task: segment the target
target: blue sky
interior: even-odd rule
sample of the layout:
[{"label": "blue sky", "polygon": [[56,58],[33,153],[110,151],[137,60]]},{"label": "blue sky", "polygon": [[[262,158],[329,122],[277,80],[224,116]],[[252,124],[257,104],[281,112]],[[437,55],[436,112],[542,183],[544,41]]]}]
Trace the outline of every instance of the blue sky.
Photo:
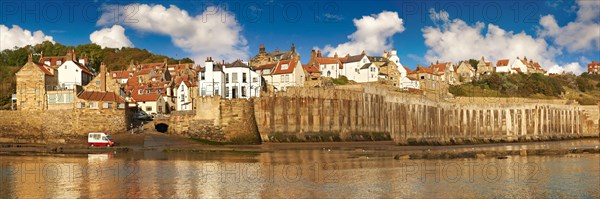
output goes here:
[{"label": "blue sky", "polygon": [[[413,68],[418,64],[426,65],[436,60],[457,62],[464,59],[484,56],[490,60],[526,56],[540,62],[545,68],[578,72],[592,60],[600,60],[600,22],[598,0],[576,2],[572,1],[393,1],[388,0],[364,1],[260,1],[86,1],[1,1],[0,23],[3,27],[1,49],[49,40],[68,45],[91,43],[90,35],[94,35],[94,43],[109,47],[130,46],[147,49],[152,52],[177,58],[190,57],[199,61],[208,56],[228,60],[245,59],[257,53],[260,44],[264,43],[269,52],[275,49],[288,50],[292,41],[301,55],[303,63],[308,62],[310,49],[320,49],[325,52],[356,53],[364,50],[373,55],[379,55],[388,48],[396,48],[403,65]],[[18,32],[14,25],[21,27]]]}]

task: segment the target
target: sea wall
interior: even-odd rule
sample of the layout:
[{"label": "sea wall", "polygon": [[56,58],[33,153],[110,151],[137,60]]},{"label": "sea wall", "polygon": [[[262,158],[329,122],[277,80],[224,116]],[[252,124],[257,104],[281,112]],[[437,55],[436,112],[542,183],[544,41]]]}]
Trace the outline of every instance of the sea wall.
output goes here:
[{"label": "sea wall", "polygon": [[154,124],[165,124],[169,125],[167,133],[185,136],[187,137],[212,141],[219,142],[223,142],[239,144],[255,144],[260,142],[254,116],[254,112],[253,99],[221,99],[218,97],[198,97],[193,100],[197,107],[195,111],[179,112],[174,112],[168,119],[162,120],[156,120]]},{"label": "sea wall", "polygon": [[598,129],[593,120],[576,105],[544,104],[523,103],[519,104],[494,103],[480,104],[458,104],[447,102],[437,102],[419,96],[398,93],[375,87],[366,87],[361,90],[351,89],[342,90],[310,88],[297,88],[256,99],[254,111],[257,125],[262,141],[269,142],[312,141],[393,140],[400,144],[422,143],[429,144],[455,144],[526,140],[546,140],[595,136],[599,135]]},{"label": "sea wall", "polygon": [[0,111],[0,142],[27,143],[44,143],[50,140],[62,139],[63,140],[72,137],[81,137],[90,132],[99,131],[104,131],[114,133],[119,133],[127,131],[129,120],[128,114],[125,110],[105,109],[70,109],[68,110],[36,110]]}]

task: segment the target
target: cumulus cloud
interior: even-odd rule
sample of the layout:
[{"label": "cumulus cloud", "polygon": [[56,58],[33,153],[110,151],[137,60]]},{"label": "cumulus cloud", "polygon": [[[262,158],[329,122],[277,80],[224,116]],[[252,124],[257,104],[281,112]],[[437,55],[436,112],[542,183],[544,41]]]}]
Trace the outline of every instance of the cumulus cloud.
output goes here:
[{"label": "cumulus cloud", "polygon": [[28,45],[33,45],[41,43],[44,41],[49,41],[54,43],[52,36],[46,36],[43,32],[39,30],[32,33],[31,31],[22,28],[16,25],[14,25],[10,28],[0,23],[0,50],[11,49],[18,47],[22,47]]},{"label": "cumulus cloud", "polygon": [[449,16],[448,12],[447,12],[443,10],[438,11],[440,12],[436,12],[435,9],[431,8],[429,10],[429,16],[430,18],[434,23],[443,22],[445,23],[449,21]]},{"label": "cumulus cloud", "polygon": [[584,72],[584,71],[581,65],[577,62],[573,62],[563,66],[553,65],[548,71],[548,73],[560,74],[564,72],[567,73],[573,73],[578,75]]},{"label": "cumulus cloud", "polygon": [[114,25],[110,28],[106,28],[93,32],[89,37],[92,42],[99,45],[104,48],[114,48],[129,47],[133,47],[132,43],[125,34],[125,30],[122,26],[118,25]]},{"label": "cumulus cloud", "polygon": [[[232,13],[218,7],[207,7],[201,14],[194,16],[190,15],[187,11],[172,5],[168,7],[161,5],[135,4],[125,6],[107,5],[102,7],[103,12],[96,24],[99,25],[106,25],[115,23],[114,19],[124,19],[123,25],[127,26],[139,31],[166,35],[170,37],[174,45],[191,54],[195,60],[199,62],[204,61],[206,57],[212,57],[218,59],[248,58],[248,52],[247,41],[241,33],[242,29],[235,17]],[[136,11],[134,16],[128,16],[132,11],[127,12],[123,9],[133,7]]]},{"label": "cumulus cloud", "polygon": [[566,47],[569,52],[592,50],[596,50],[600,49],[600,1],[587,1],[581,0],[576,3],[579,8],[575,21],[570,22],[566,25],[562,27],[559,26],[553,15],[547,15],[541,18],[539,23],[543,27],[538,31],[538,35],[549,38],[554,39],[554,43],[562,47]]},{"label": "cumulus cloud", "polygon": [[403,20],[399,17],[397,12],[384,11],[378,14],[369,16],[364,16],[360,19],[354,19],[353,22],[357,29],[355,32],[348,36],[349,41],[338,45],[334,47],[330,45],[326,45],[323,50],[323,51],[328,53],[328,56],[333,56],[336,52],[340,55],[351,54],[356,54],[360,53],[364,50],[368,53],[381,53],[383,50],[392,48],[393,43],[392,38],[395,34],[403,32],[405,29],[403,25]]},{"label": "cumulus cloud", "polygon": [[[494,24],[488,24],[487,26],[481,22],[471,25],[459,19],[447,19],[441,26],[435,27],[428,26],[422,29],[426,45],[429,49],[425,55],[425,59],[430,62],[443,61],[449,61],[456,62],[463,60],[484,56],[487,60],[510,59],[526,56],[530,59],[540,62],[542,66],[547,68],[556,65],[554,61],[554,57],[562,52],[551,46],[542,38],[535,38],[523,32],[515,33],[511,31],[507,31]],[[486,27],[487,31],[483,32]]]}]

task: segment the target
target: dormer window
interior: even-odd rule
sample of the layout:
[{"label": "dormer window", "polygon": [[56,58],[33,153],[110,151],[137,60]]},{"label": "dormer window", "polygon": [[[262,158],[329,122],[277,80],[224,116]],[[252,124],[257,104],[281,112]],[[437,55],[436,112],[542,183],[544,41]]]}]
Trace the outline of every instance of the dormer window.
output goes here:
[{"label": "dormer window", "polygon": [[47,65],[51,65],[50,62],[51,61],[44,61],[44,64]]},{"label": "dormer window", "polygon": [[143,92],[142,88],[141,90],[140,88],[138,91],[138,94],[142,94]]},{"label": "dormer window", "polygon": [[288,69],[289,67],[289,65],[287,64],[282,64],[281,69],[284,70]]},{"label": "dormer window", "polygon": [[[58,64],[56,65],[61,65],[62,64],[62,60],[61,62],[60,60],[56,62]],[[66,66],[65,67],[66,69]]]}]

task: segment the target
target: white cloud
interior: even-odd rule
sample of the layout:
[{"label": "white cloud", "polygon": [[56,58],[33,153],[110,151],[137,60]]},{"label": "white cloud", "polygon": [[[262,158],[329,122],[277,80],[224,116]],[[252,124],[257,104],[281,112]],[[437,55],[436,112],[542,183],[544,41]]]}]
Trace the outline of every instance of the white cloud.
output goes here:
[{"label": "white cloud", "polygon": [[573,73],[578,75],[584,72],[584,70],[578,62],[573,62],[563,66],[553,65],[548,71],[548,73],[551,73],[560,74],[564,72],[569,73]]},{"label": "white cloud", "polygon": [[[96,24],[101,25],[112,24],[115,18],[124,20],[123,25],[142,32],[147,32],[160,34],[169,36],[173,44],[178,47],[191,54],[197,62],[202,62],[209,56],[217,59],[227,59],[229,60],[239,58],[244,59],[248,57],[248,52],[247,41],[241,33],[242,29],[232,13],[218,7],[207,7],[202,14],[191,16],[187,11],[170,4],[168,8],[161,5],[133,4],[125,6],[119,6],[109,5],[102,8],[103,12]],[[136,11],[134,15],[128,16],[131,11],[127,12],[123,9],[134,7]]]},{"label": "white cloud", "polygon": [[378,14],[369,16],[364,16],[360,19],[354,19],[353,22],[357,29],[358,30],[347,37],[350,41],[340,44],[335,47],[328,45],[325,46],[323,51],[328,53],[328,56],[333,56],[336,52],[340,55],[351,54],[356,54],[360,53],[364,50],[368,53],[376,53],[378,54],[383,52],[383,50],[392,48],[392,38],[395,34],[403,32],[405,29],[403,25],[403,20],[399,17],[397,12],[384,11]]},{"label": "white cloud", "polygon": [[92,42],[99,45],[103,48],[114,48],[129,47],[133,47],[132,43],[125,34],[125,30],[122,26],[118,25],[114,25],[110,28],[106,28],[93,32],[89,37]]},{"label": "white cloud", "polygon": [[429,16],[430,18],[434,23],[443,22],[445,23],[449,21],[449,16],[448,12],[444,11],[445,10],[440,10],[440,12],[436,12],[435,9],[431,8],[429,10]]},{"label": "white cloud", "polygon": [[46,36],[43,32],[39,30],[32,33],[31,31],[22,28],[14,24],[11,29],[0,23],[0,50],[11,49],[15,47],[22,47],[28,45],[33,45],[41,43],[44,41],[49,41],[54,43],[52,36]]},{"label": "white cloud", "polygon": [[449,61],[456,62],[473,58],[477,59],[483,56],[488,60],[494,61],[500,59],[513,59],[525,56],[529,59],[537,60],[544,67],[549,67],[555,65],[554,58],[560,51],[548,45],[543,38],[535,38],[523,32],[515,33],[511,31],[507,31],[493,24],[487,24],[487,32],[483,33],[486,24],[479,22],[473,25],[469,25],[460,19],[455,19],[442,24],[440,27],[426,27],[422,29],[426,44],[429,48],[424,58],[429,62],[444,61]]},{"label": "white cloud", "polygon": [[579,8],[575,21],[570,22],[566,25],[562,27],[559,26],[553,15],[547,15],[541,18],[539,22],[543,28],[537,32],[541,36],[554,39],[554,44],[567,48],[569,52],[592,50],[598,51],[600,47],[600,1],[595,0],[589,1],[581,0],[576,3]]}]

